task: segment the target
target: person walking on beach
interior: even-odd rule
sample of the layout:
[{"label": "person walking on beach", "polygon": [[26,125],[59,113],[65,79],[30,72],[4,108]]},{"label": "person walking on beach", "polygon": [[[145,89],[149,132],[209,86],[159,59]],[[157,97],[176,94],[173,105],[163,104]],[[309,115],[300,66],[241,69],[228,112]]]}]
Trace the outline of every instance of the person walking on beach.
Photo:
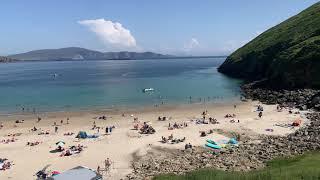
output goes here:
[{"label": "person walking on beach", "polygon": [[262,111],[260,111],[258,115],[260,119],[262,116]]},{"label": "person walking on beach", "polygon": [[67,118],[67,124],[69,124],[69,118]]},{"label": "person walking on beach", "polygon": [[97,174],[101,175],[100,165],[99,167],[98,165],[97,170]]},{"label": "person walking on beach", "polygon": [[55,133],[59,132],[58,131],[58,127],[56,125],[55,127]]},{"label": "person walking on beach", "polygon": [[107,158],[104,163],[105,165],[105,169],[107,173],[110,169],[111,163],[111,162],[109,158]]},{"label": "person walking on beach", "polygon": [[61,125],[63,125],[63,120],[60,121]]}]

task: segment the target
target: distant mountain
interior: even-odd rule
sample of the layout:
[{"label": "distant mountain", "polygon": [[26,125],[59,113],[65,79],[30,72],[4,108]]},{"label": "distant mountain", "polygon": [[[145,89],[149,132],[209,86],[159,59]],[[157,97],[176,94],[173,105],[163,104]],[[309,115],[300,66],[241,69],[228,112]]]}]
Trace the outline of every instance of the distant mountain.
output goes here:
[{"label": "distant mountain", "polygon": [[17,60],[7,57],[3,56],[0,56],[0,63],[2,63],[13,62]]},{"label": "distant mountain", "polygon": [[173,56],[154,53],[152,52],[129,52],[125,51],[119,52],[102,52],[75,47],[67,47],[69,48],[53,49],[49,49],[37,50],[19,54],[11,55],[8,57],[20,60],[112,60],[129,59],[127,60],[134,59],[157,59],[173,57]]},{"label": "distant mountain", "polygon": [[320,88],[320,1],[305,10],[274,27],[264,32],[253,40],[231,54],[219,68],[218,71],[231,76],[243,78],[247,80],[267,80],[266,82],[267,86],[277,88],[306,88],[304,87]]}]

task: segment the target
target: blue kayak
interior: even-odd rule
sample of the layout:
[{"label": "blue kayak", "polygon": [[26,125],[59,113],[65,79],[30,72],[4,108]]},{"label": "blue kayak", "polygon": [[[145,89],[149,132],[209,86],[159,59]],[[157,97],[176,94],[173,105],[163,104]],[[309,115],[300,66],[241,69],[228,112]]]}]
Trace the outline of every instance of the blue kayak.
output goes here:
[{"label": "blue kayak", "polygon": [[217,145],[218,144],[206,143],[205,146],[215,149],[221,149],[221,146]]},{"label": "blue kayak", "polygon": [[216,145],[218,144],[214,141],[209,139],[208,139],[207,138],[206,142]]}]

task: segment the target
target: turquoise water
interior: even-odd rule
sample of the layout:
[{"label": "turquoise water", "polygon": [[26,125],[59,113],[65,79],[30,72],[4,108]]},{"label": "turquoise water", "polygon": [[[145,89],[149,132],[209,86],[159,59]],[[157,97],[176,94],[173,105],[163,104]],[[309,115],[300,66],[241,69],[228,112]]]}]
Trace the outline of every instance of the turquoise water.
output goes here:
[{"label": "turquoise water", "polygon": [[[239,85],[242,81],[229,78],[217,72],[217,68],[224,60],[224,58],[192,58],[188,59],[171,59],[149,60],[95,61],[31,62],[0,64],[0,112],[12,113],[22,111],[22,106],[28,111],[47,111],[81,110],[100,109],[113,107],[144,106],[167,104],[187,104],[190,100],[190,95],[192,103],[206,100],[206,103],[222,101],[231,101],[239,99]],[[152,93],[143,93],[142,88],[153,88],[156,90]]]}]

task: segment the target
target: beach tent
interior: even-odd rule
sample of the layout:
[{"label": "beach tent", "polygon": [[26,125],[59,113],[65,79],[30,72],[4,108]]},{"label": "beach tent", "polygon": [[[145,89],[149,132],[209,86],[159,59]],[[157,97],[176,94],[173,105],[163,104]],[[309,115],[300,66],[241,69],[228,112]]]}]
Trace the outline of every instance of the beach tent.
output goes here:
[{"label": "beach tent", "polygon": [[58,146],[62,146],[61,147],[65,145],[65,142],[63,141],[60,141],[56,142],[57,147]]},{"label": "beach tent", "polygon": [[82,166],[78,166],[74,168],[73,168],[62,173],[56,175],[49,178],[47,179],[50,180],[102,180],[102,176],[98,174],[93,170]]},{"label": "beach tent", "polygon": [[79,132],[76,137],[76,138],[80,138],[84,139],[88,137],[87,133],[84,131],[79,131]]}]

